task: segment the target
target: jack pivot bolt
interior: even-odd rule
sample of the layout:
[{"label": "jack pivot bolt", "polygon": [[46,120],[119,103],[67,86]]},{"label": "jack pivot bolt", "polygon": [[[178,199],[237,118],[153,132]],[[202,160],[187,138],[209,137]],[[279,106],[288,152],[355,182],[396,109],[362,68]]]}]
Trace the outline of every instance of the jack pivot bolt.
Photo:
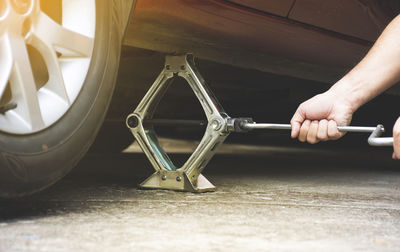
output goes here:
[{"label": "jack pivot bolt", "polygon": [[214,119],[210,122],[212,123],[210,124],[212,129],[215,131],[219,131],[217,130],[221,129],[222,124],[218,119]]},{"label": "jack pivot bolt", "polygon": [[127,120],[127,125],[131,128],[136,128],[139,124],[139,120],[137,116],[133,115],[132,115],[128,117]]}]

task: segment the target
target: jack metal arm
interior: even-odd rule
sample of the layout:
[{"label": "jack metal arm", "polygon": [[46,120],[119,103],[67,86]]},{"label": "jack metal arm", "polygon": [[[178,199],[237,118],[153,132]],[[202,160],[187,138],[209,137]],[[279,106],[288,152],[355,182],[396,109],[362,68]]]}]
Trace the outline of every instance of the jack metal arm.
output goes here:
[{"label": "jack metal arm", "polygon": [[[204,80],[195,67],[193,56],[189,54],[188,55],[172,56],[167,56],[164,68],[136,109],[127,118],[127,125],[138,142],[140,146],[155,169],[155,173],[140,185],[142,188],[169,189],[196,192],[214,191],[215,188],[201,173],[215,153],[216,149],[225,140],[229,133],[226,129],[227,116],[219,103],[206,85]],[[183,166],[178,168],[172,162],[160,144],[152,126],[142,123],[146,120],[151,120],[159,102],[172,82],[173,78],[177,76],[184,78],[192,89],[199,101],[207,117],[207,126],[206,131],[199,145]]]}]

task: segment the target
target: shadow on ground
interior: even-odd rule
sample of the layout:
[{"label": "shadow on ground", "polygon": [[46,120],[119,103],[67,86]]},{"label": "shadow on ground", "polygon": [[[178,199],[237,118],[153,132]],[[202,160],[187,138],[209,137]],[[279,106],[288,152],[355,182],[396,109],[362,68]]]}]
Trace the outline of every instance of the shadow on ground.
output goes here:
[{"label": "shadow on ground", "polygon": [[[134,200],[137,193],[157,193],[157,190],[139,190],[138,185],[152,173],[153,169],[143,154],[117,154],[108,156],[92,154],[86,157],[73,171],[62,180],[46,190],[35,195],[12,200],[0,200],[0,221],[10,222],[76,212],[81,213],[90,210],[91,203],[95,205],[100,201],[109,201],[110,203],[125,199]],[[255,177],[266,182],[271,180],[282,181],[282,187],[285,181],[302,181],[313,185],[330,183],[335,183],[339,186],[344,183],[349,183],[349,173],[354,180],[360,182],[372,174],[378,174],[377,178],[389,176],[400,177],[400,164],[388,160],[382,162],[382,154],[377,161],[357,155],[352,158],[343,158],[325,155],[311,154],[304,156],[293,154],[276,154],[272,156],[232,155],[217,155],[203,172],[218,188],[218,192],[230,191],[230,186],[234,187],[241,186],[243,189],[241,193],[251,190],[254,185],[241,184]],[[189,156],[185,154],[170,155],[176,163],[183,163]],[[237,180],[237,184],[228,185],[224,182],[233,178]],[[192,194],[181,192],[173,193],[182,196]],[[387,183],[377,179],[376,183]],[[204,193],[205,197],[214,193]]]}]

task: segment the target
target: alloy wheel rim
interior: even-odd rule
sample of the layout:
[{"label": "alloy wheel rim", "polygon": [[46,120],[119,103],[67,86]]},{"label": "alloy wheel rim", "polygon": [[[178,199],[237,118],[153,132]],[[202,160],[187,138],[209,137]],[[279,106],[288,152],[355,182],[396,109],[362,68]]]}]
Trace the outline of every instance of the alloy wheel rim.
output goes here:
[{"label": "alloy wheel rim", "polygon": [[[31,134],[48,128],[60,119],[74,103],[82,88],[88,72],[92,55],[96,23],[95,12],[95,0],[77,0],[73,1],[63,0],[3,0],[0,9],[0,131],[15,134]],[[55,17],[49,15],[48,9],[58,9],[60,14]]]}]

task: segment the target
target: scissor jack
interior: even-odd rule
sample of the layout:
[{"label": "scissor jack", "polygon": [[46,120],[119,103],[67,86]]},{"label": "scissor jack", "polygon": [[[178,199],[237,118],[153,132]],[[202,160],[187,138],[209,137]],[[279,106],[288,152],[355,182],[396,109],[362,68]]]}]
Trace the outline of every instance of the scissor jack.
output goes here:
[{"label": "scissor jack", "polygon": [[[205,178],[201,173],[214,155],[219,147],[232,132],[247,132],[253,129],[276,129],[291,130],[291,124],[256,123],[250,118],[232,118],[227,115],[218,101],[206,84],[198,70],[196,69],[193,55],[189,54],[182,55],[166,56],[165,66],[160,74],[148,91],[135,110],[127,118],[126,123],[129,128],[154,168],[155,172],[139,186],[143,188],[160,189],[165,189],[194,192],[202,192],[215,191],[216,187]],[[175,77],[178,76],[184,78],[198,99],[206,115],[207,121],[206,131],[198,146],[182,167],[176,167],[161,146],[155,133],[152,122],[156,121],[153,116],[158,104]],[[346,126],[338,127],[338,131],[371,133],[368,142],[370,145],[377,146],[392,145],[393,139],[389,137],[379,137],[384,131],[382,124],[376,127]]]}]

